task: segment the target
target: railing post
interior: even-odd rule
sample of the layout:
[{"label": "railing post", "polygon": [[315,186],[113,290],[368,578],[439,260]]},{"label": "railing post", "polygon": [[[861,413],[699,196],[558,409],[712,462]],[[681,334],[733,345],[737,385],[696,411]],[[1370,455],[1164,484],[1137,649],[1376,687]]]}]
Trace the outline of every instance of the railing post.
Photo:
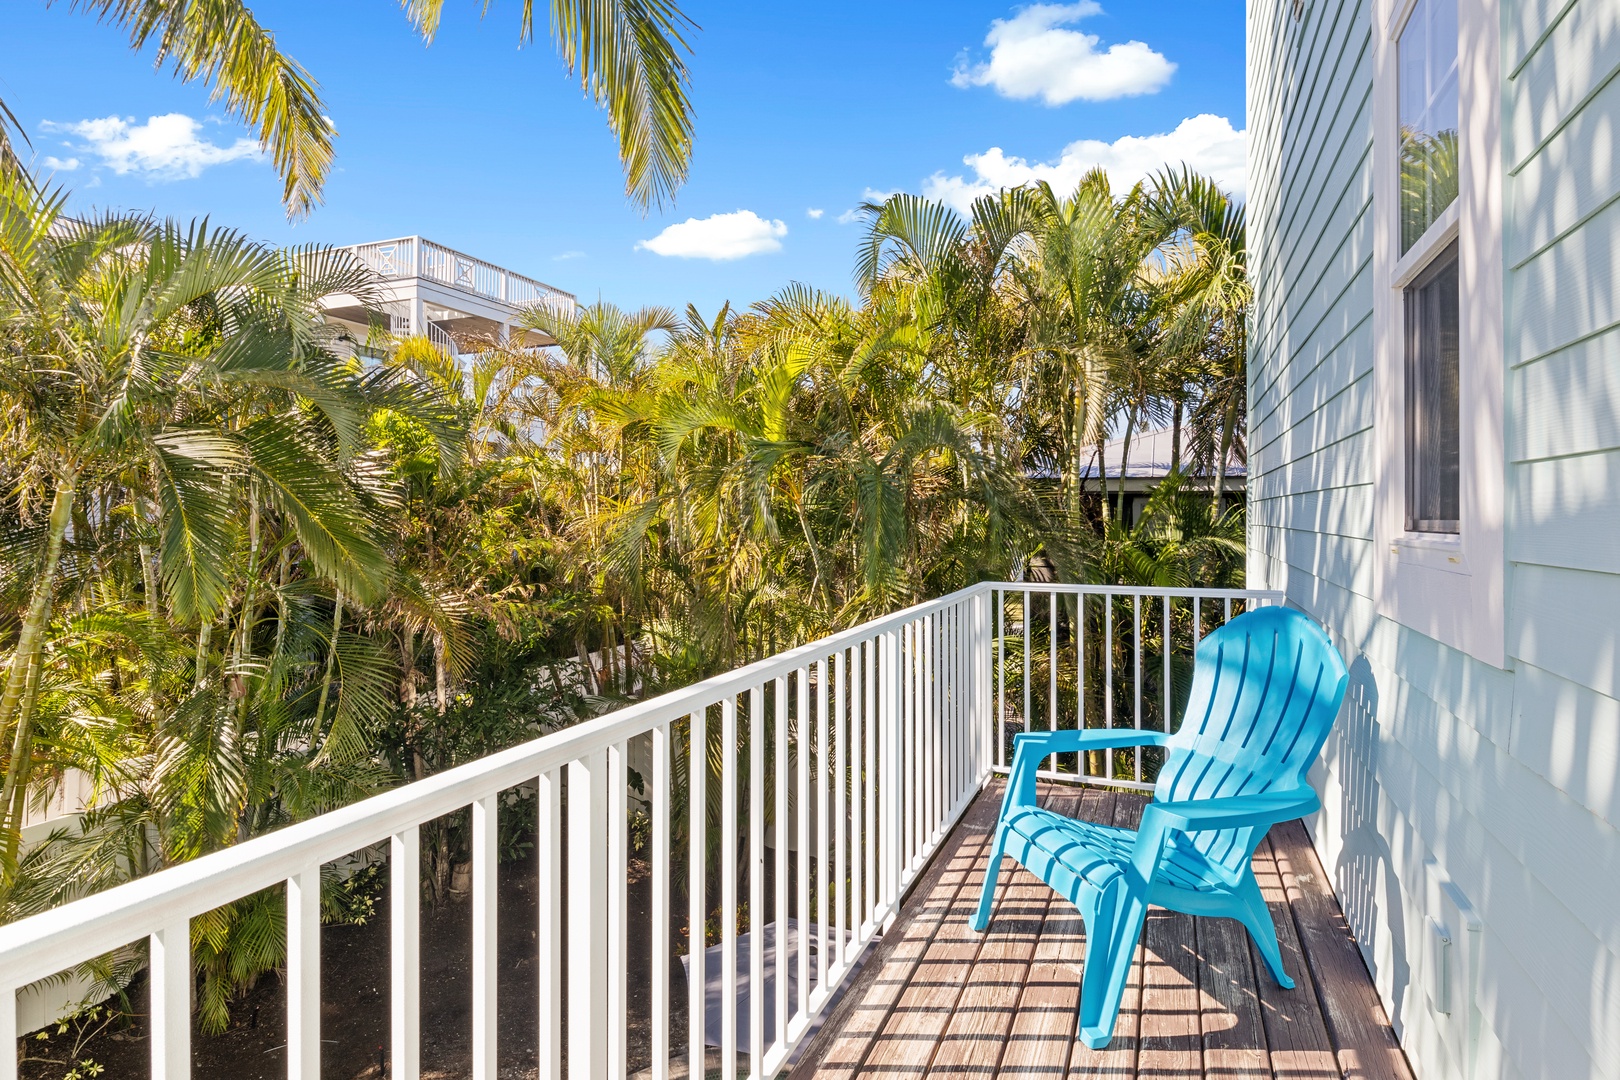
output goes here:
[{"label": "railing post", "polygon": [[420,946],[419,917],[421,892],[419,826],[411,826],[392,836],[390,847],[391,1025],[390,1080],[417,1080],[420,1070]]},{"label": "railing post", "polygon": [[607,1076],[608,960],[606,825],[608,793],[607,752],[604,748],[569,763],[568,768],[568,1018],[568,1059],[570,1080],[602,1080]]},{"label": "railing post", "polygon": [[19,1067],[19,1054],[17,1048],[17,988],[7,985],[0,985],[0,1049],[0,1080],[17,1080]]},{"label": "railing post", "polygon": [[286,881],[288,992],[287,1021],[287,1059],[289,1080],[320,1080],[320,865],[316,863]]},{"label": "railing post", "polygon": [[537,1071],[542,1077],[558,1077],[561,1071],[562,1031],[562,989],[561,976],[563,957],[561,890],[563,881],[561,854],[562,844],[562,811],[561,794],[563,775],[559,768],[542,772],[537,779],[537,906],[539,971],[538,1008]]},{"label": "railing post", "polygon": [[495,1080],[497,1069],[497,971],[497,941],[498,810],[499,792],[477,799],[471,806],[472,839],[472,1077],[476,1080]]},{"label": "railing post", "polygon": [[[181,918],[149,936],[150,1049],[152,1077],[156,1080],[185,1080],[190,1074],[191,1055],[190,1040],[191,1023],[190,1010],[191,970],[189,932],[189,919]],[[0,1045],[14,1056],[16,1043],[14,1037]]]}]

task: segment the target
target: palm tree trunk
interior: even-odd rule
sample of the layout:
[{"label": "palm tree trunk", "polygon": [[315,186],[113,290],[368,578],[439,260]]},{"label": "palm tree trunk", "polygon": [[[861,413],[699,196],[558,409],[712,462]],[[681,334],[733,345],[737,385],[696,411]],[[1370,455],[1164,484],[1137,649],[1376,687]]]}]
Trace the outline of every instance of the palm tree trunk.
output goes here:
[{"label": "palm tree trunk", "polygon": [[1129,453],[1135,422],[1135,414],[1133,410],[1127,413],[1126,426],[1122,443],[1121,460],[1121,467],[1116,517],[1120,522],[1122,526],[1128,526],[1125,516],[1126,479],[1128,472]]},{"label": "palm tree trunk", "polygon": [[1106,440],[1104,434],[1100,432],[1096,446],[1096,455],[1101,498],[1101,516],[1105,529],[1110,517],[1110,497],[1107,477],[1106,446]]},{"label": "palm tree trunk", "polygon": [[30,710],[20,710],[24,692],[42,648],[45,631],[49,621],[56,573],[64,538],[69,525],[76,491],[76,477],[71,475],[61,480],[54,495],[49,520],[45,559],[35,582],[29,606],[23,620],[3,691],[0,695],[0,746],[4,742],[13,723],[25,728],[31,721]]},{"label": "palm tree trunk", "polygon": [[193,693],[201,690],[204,684],[207,670],[207,655],[212,633],[212,618],[204,617],[199,627],[197,640],[194,669],[194,678]]},{"label": "palm tree trunk", "polygon": [[311,737],[311,746],[315,743],[323,728],[325,710],[329,697],[334,674],[337,651],[337,642],[343,614],[343,595],[341,590],[336,590],[331,638]]},{"label": "palm tree trunk", "polygon": [[1182,434],[1183,408],[1182,403],[1178,398],[1174,403],[1174,410],[1172,428],[1172,439],[1171,472],[1180,472]]},{"label": "palm tree trunk", "polygon": [[436,632],[434,640],[435,683],[436,705],[437,714],[442,717],[446,714],[449,702],[448,683],[448,675],[445,651],[445,642],[442,632]]},{"label": "palm tree trunk", "polygon": [[1214,479],[1214,516],[1218,519],[1224,511],[1224,487],[1232,444],[1234,440],[1235,418],[1233,410],[1228,409],[1223,419],[1221,443],[1216,468],[1216,475]]}]

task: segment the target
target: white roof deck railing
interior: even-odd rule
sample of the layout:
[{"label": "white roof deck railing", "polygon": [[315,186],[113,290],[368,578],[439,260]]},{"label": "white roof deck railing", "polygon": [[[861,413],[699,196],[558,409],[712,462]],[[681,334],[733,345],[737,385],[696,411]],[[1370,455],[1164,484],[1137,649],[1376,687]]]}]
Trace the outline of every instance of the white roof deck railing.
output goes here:
[{"label": "white roof deck railing", "polygon": [[[790,923],[807,931],[774,936],[785,949],[745,948],[746,987],[764,988],[766,967],[791,966],[797,974],[721,1013],[718,1042],[723,1063],[745,1046],[749,1077],[769,1077],[785,1066],[864,950],[893,919],[906,892],[984,783],[1008,764],[1011,733],[1033,727],[1164,726],[1172,712],[1172,662],[1183,662],[1201,635],[1247,606],[1281,602],[1278,592],[983,583],[1,928],[0,1046],[16,1046],[16,994],[29,984],[141,939],[149,941],[152,1080],[174,1080],[190,1075],[190,920],[225,903],[283,883],[288,903],[287,1046],[290,1078],[316,1080],[320,1063],[320,875],[322,865],[384,841],[390,849],[391,1078],[418,1080],[420,1069],[419,827],[470,805],[472,829],[472,1077],[494,1080],[497,1060],[497,818],[503,790],[526,784],[537,789],[537,925],[539,1075],[560,1077],[564,1051],[571,1080],[625,1077],[628,1063],[628,745],[649,737],[651,1076],[668,1077],[673,1047],[697,1077],[705,1072],[705,987],[725,1003],[739,1000],[739,933],[766,942],[766,926]],[[686,1030],[671,1032],[671,904],[679,901],[695,929],[719,921],[720,964],[705,963],[701,946],[688,970]],[[1097,771],[1096,761],[1044,775],[1065,781],[1145,788],[1154,764],[1126,751]],[[0,1080],[17,1080],[16,1054],[0,1052]],[[709,732],[718,737],[722,775],[710,776]],[[688,782],[684,809],[672,779],[682,757]],[[793,838],[766,848],[772,824]],[[711,896],[710,863],[747,872],[720,872]],[[705,789],[721,787],[713,811]]]},{"label": "white roof deck railing", "polygon": [[350,245],[346,248],[381,277],[390,280],[419,277],[489,300],[517,307],[556,305],[572,308],[575,296],[547,284],[417,236]]}]

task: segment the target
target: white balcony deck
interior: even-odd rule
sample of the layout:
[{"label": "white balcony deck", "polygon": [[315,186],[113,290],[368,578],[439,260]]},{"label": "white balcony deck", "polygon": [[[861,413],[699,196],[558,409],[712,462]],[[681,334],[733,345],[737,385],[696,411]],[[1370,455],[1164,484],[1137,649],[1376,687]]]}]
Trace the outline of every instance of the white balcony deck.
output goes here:
[{"label": "white balcony deck", "polygon": [[[574,294],[416,235],[347,246],[343,248],[376,273],[381,283],[379,300],[391,311],[400,331],[433,336],[440,344],[458,349],[472,341],[501,339],[509,333],[513,322],[526,310],[537,307],[569,311],[577,304]],[[365,311],[354,297],[333,297],[327,304],[328,315],[360,326],[366,321]],[[552,344],[549,338],[530,332],[528,344]]]},{"label": "white balcony deck", "polygon": [[[109,951],[145,941],[151,953],[146,1048],[153,1080],[191,1076],[190,919],[268,887],[287,896],[284,1041],[231,1078],[260,1076],[268,1063],[293,1080],[320,1076],[323,1025],[353,1002],[322,1001],[321,866],[381,842],[390,850],[387,971],[374,974],[388,1008],[389,1077],[534,1075],[581,1080],[710,1073],[729,1060],[739,1076],[768,1077],[793,1064],[865,1074],[892,1060],[894,1073],[1096,1075],[1072,1050],[1072,967],[1084,951],[1078,923],[1025,883],[1016,883],[990,933],[978,942],[962,940],[961,903],[968,896],[1011,735],[1026,726],[1164,726],[1175,711],[1174,687],[1197,639],[1246,605],[1277,602],[1271,593],[982,584],[0,929],[0,1045],[16,1037],[16,996],[30,984]],[[1318,867],[1307,890],[1300,833],[1280,832],[1260,856],[1282,927],[1302,989],[1285,996],[1254,974],[1243,943],[1212,920],[1150,920],[1139,992],[1103,1071],[1111,1075],[1348,1076],[1347,1055],[1374,1054],[1356,1075],[1402,1076],[1364,969],[1358,983]],[[424,957],[418,862],[421,825],[466,810],[471,816],[470,1012],[431,1014],[454,1033],[423,1026],[421,975],[443,959]],[[1069,764],[1053,801],[1127,815],[1155,769],[1151,751]],[[499,905],[497,822],[505,793],[519,786],[537,794],[531,901]],[[536,977],[521,990],[501,964],[499,923],[510,941],[513,919],[532,928]],[[646,848],[632,851],[628,761],[645,756]],[[782,920],[813,928],[783,951],[738,948]],[[470,1048],[470,1070],[423,1062],[451,1037]],[[720,954],[682,974],[689,926]],[[704,990],[740,1007],[705,1016]],[[17,1080],[17,1059],[0,1053],[0,1080]],[[1382,1032],[1382,1042],[1346,1042],[1349,1030]],[[516,1029],[508,1005],[533,992]],[[791,971],[765,994],[767,966]]]}]

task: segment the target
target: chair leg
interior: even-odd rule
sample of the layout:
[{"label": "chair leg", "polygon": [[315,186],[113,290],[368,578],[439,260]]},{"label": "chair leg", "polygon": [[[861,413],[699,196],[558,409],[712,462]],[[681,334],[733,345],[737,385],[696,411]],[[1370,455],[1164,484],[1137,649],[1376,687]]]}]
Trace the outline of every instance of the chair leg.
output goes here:
[{"label": "chair leg", "polygon": [[980,901],[970,925],[975,932],[983,932],[987,929],[993,906],[995,893],[1005,850],[1005,828],[998,822],[989,859],[986,865]]},{"label": "chair leg", "polygon": [[1247,873],[1236,891],[1239,902],[1238,918],[1249,932],[1269,970],[1279,985],[1285,989],[1292,989],[1295,984],[1284,969],[1276,928],[1268,906],[1251,871]]},{"label": "chair leg", "polygon": [[1091,1049],[1104,1049],[1111,1040],[1126,983],[1134,960],[1147,908],[1145,900],[1131,895],[1123,885],[1117,884],[1099,898],[1086,918],[1087,937],[1082,979],[1079,1024],[1081,1040]]}]

